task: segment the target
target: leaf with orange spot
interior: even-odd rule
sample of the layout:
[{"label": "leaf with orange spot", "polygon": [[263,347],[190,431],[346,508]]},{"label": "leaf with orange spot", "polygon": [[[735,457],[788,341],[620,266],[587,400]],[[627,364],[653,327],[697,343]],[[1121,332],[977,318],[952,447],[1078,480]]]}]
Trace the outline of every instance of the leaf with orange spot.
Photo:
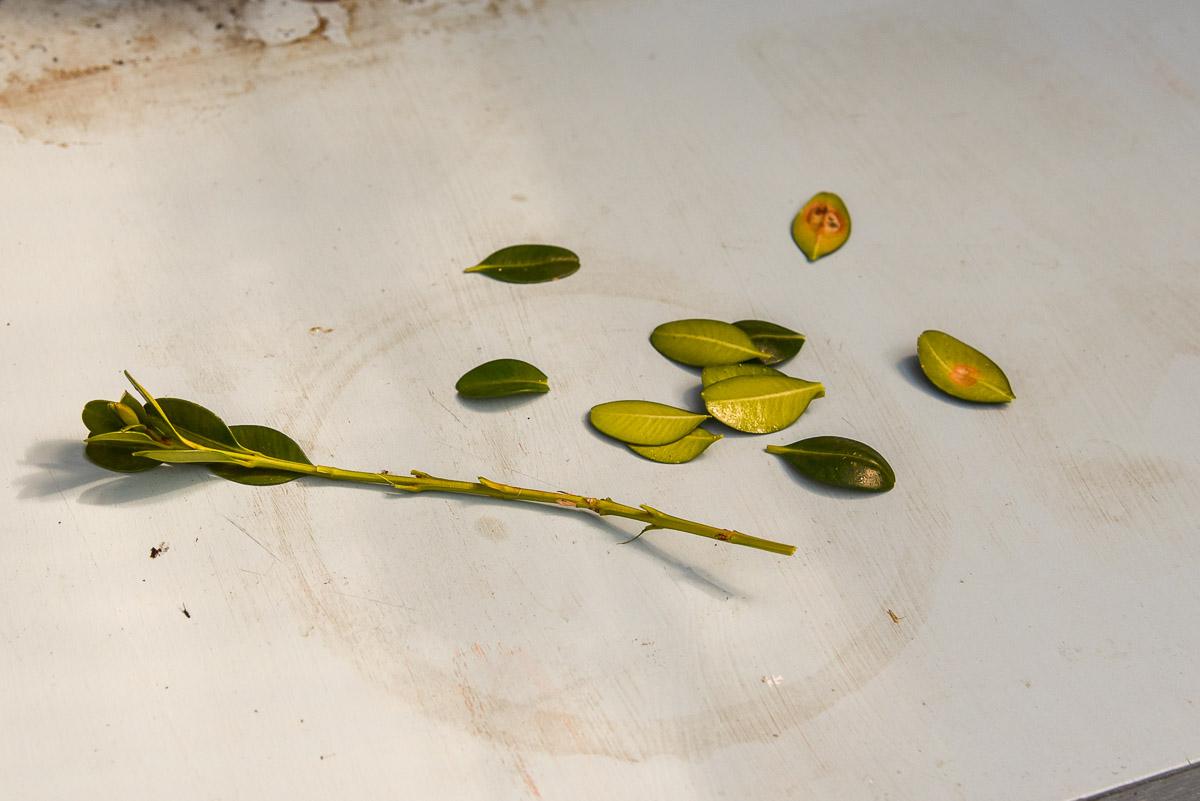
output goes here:
[{"label": "leaf with orange spot", "polygon": [[792,233],[795,243],[811,263],[842,248],[851,232],[851,219],[845,204],[839,196],[833,193],[822,192],[813,196],[793,219]]},{"label": "leaf with orange spot", "polygon": [[954,397],[977,403],[1008,403],[1015,398],[1008,379],[999,366],[983,353],[950,335],[936,330],[927,330],[918,337],[918,357],[922,370],[928,379],[940,390]]}]

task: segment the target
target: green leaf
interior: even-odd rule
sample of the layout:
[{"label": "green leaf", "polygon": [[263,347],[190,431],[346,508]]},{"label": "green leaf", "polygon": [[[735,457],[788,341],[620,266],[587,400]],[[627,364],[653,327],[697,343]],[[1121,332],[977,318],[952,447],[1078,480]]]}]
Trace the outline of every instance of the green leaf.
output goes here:
[{"label": "green leaf", "polygon": [[679,464],[688,462],[700,455],[713,443],[722,438],[721,434],[714,434],[703,428],[697,428],[680,439],[668,444],[656,446],[627,445],[632,451],[652,461],[671,464]]},{"label": "green leaf", "polygon": [[793,357],[799,352],[806,340],[805,335],[771,322],[756,320],[742,320],[734,323],[735,326],[747,333],[756,348],[769,356],[759,358],[765,364],[777,364]]},{"label": "green leaf", "polygon": [[132,395],[127,391],[123,393],[120,402],[132,410],[138,418],[140,424],[146,426],[150,425],[150,421],[142,404]]},{"label": "green leaf", "polygon": [[[288,461],[312,464],[299,445],[284,433],[269,427],[256,425],[235,425],[230,427],[235,437],[245,448],[267,456]],[[210,465],[211,472],[224,479],[247,485],[264,486],[287,483],[301,477],[298,473],[267,468],[249,468],[225,464]]]},{"label": "green leaf", "polygon": [[92,435],[85,441],[89,444],[98,444],[114,448],[124,448],[128,450],[143,450],[149,448],[162,448],[161,444],[145,433],[127,430]]},{"label": "green leaf", "polygon": [[[157,403],[180,434],[189,440],[205,447],[225,450],[244,451],[226,424],[215,414],[206,408],[190,401],[176,398],[160,398]],[[159,419],[159,415],[152,406],[145,410],[154,425]]]},{"label": "green leaf", "polygon": [[872,492],[886,492],[895,486],[895,475],[893,469],[879,452],[864,443],[852,439],[835,436],[819,436],[801,440],[786,446],[767,446],[767,452],[778,455],[802,475],[821,483],[837,487]]},{"label": "green leaf", "polygon": [[811,262],[834,252],[844,245],[850,236],[851,228],[851,221],[849,213],[842,199],[837,194],[822,192],[812,197],[794,218],[792,225],[792,234],[795,243]]},{"label": "green leaf", "polygon": [[590,422],[598,431],[628,444],[643,445],[665,445],[681,439],[702,423],[708,416],[658,403],[636,400],[623,400],[600,404],[592,408],[589,415]]},{"label": "green leaf", "polygon": [[524,361],[513,359],[497,359],[480,365],[465,373],[457,382],[455,386],[459,394],[472,398],[497,398],[526,393],[545,393],[549,391],[547,376],[536,367]]},{"label": "green leaf", "polygon": [[712,416],[734,429],[750,433],[770,433],[783,429],[795,422],[813,399],[824,396],[825,392],[822,384],[784,376],[760,375],[734,377],[713,384],[701,391],[707,409]]},{"label": "green leaf", "polygon": [[706,388],[712,384],[733,377],[751,375],[784,375],[779,370],[762,364],[754,363],[739,364],[704,367],[701,373],[702,387]]},{"label": "green leaf", "polygon": [[575,273],[580,267],[579,257],[571,251],[557,246],[537,244],[523,244],[504,248],[492,254],[476,265],[463,271],[469,273],[481,273],[497,280],[512,283],[537,283],[557,280]]},{"label": "green leaf", "polygon": [[199,450],[191,449],[162,449],[137,451],[133,455],[137,457],[143,457],[161,462],[176,464],[217,464],[221,463],[234,464],[240,464],[244,457],[222,451],[203,449]]},{"label": "green leaf", "polygon": [[82,416],[83,423],[91,434],[98,434],[118,431],[125,426],[123,422],[113,409],[112,402],[105,400],[92,400],[87,403],[83,409]]},{"label": "green leaf", "polygon": [[684,364],[698,367],[733,364],[753,359],[770,358],[767,354],[757,348],[746,332],[731,324],[709,319],[685,319],[662,324],[655,328],[650,338],[653,347],[666,357]]},{"label": "green leaf", "polygon": [[921,368],[926,376],[937,388],[954,397],[977,403],[1007,403],[1016,398],[1002,369],[981,352],[961,341],[941,331],[927,330],[918,337],[918,356]]},{"label": "green leaf", "polygon": [[[156,411],[161,421],[161,433],[179,440],[179,435],[172,422],[162,411],[157,399],[153,396],[126,370],[124,374],[127,379],[135,388],[145,401],[147,407],[143,412],[138,414],[139,418],[150,410]],[[147,420],[144,424],[150,424]]]},{"label": "green leaf", "polygon": [[159,462],[139,457],[125,447],[117,447],[100,443],[87,443],[85,447],[85,455],[87,459],[97,466],[114,472],[133,473],[145,471],[159,466]]}]

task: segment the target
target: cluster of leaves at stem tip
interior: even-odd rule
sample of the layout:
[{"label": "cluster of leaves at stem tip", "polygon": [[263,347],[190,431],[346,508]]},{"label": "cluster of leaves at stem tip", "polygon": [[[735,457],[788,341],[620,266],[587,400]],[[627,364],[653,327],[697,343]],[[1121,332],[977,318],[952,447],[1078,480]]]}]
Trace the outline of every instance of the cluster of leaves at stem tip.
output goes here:
[{"label": "cluster of leaves at stem tip", "polygon": [[654,530],[672,530],[783,555],[794,554],[794,546],[671,515],[646,504],[632,506],[601,497],[512,486],[483,477],[470,481],[440,478],[417,469],[404,476],[385,471],[366,472],[313,464],[295,441],[282,432],[260,425],[227,425],[217,415],[197,403],[177,398],[156,398],[126,373],[142,401],[125,392],[119,401],[95,400],[86,403],[81,417],[90,434],[85,441],[85,456],[101,468],[124,473],[142,472],[163,465],[203,465],[219,477],[242,484],[263,485],[280,484],[303,477],[368,484],[410,493],[435,492],[476,496],[570,508],[600,515],[624,518],[643,523],[642,533]]}]

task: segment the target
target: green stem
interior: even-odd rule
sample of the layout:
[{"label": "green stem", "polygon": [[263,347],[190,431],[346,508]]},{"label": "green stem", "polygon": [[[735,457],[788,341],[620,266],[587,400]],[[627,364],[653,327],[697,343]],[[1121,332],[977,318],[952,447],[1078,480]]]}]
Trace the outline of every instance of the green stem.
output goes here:
[{"label": "green stem", "polygon": [[792,555],[796,550],[795,546],[756,537],[733,530],[720,528],[670,515],[646,505],[635,507],[616,502],[609,498],[598,498],[563,492],[552,492],[512,486],[481,477],[475,482],[439,478],[415,469],[409,476],[393,475],[385,472],[373,473],[295,462],[256,455],[245,460],[245,467],[281,470],[339,481],[387,486],[405,492],[438,492],[486,497],[504,500],[545,504],[591,511],[600,516],[617,516],[647,524],[642,533],[657,529],[674,530],[779,554]]}]

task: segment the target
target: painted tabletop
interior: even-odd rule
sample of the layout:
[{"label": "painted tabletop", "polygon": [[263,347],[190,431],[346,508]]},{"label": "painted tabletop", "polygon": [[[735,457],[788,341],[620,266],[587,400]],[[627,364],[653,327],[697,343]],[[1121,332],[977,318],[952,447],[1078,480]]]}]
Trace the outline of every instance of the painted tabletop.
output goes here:
[{"label": "painted tabletop", "polygon": [[[1200,15],[1188,4],[984,2],[416,2],[179,4],[12,0],[0,6],[0,354],[7,377],[0,426],[0,778],[8,798],[351,799],[771,799],[1063,801],[1200,759],[1200,494],[1200,270],[1195,251],[1200,195]],[[187,467],[116,477],[83,461],[81,406],[123,392],[125,368],[159,395],[192,398],[234,422],[283,428],[321,464],[494,480],[623,500],[798,545],[791,559],[664,531],[622,545],[638,528],[571,510],[302,482],[247,488]],[[828,388],[796,425],[775,435],[728,435],[689,465],[654,465],[592,431],[584,418],[594,403],[632,397],[697,408],[697,374],[660,357],[647,342],[656,324],[688,317],[770,320],[804,332],[809,342],[785,369]],[[864,440],[886,455],[898,477],[894,491],[866,498],[813,488],[763,448],[826,433]],[[917,371],[915,338],[929,327],[954,333],[1003,365],[1018,398],[1006,407],[969,406],[937,393]],[[521,241],[561,244],[581,255],[580,272],[552,283],[517,287],[461,272],[492,251]],[[491,403],[458,399],[453,384],[465,370],[493,358],[524,358],[549,375],[548,395]],[[855,225],[844,249],[810,265],[789,238],[791,216],[823,189],[845,198]]]}]

